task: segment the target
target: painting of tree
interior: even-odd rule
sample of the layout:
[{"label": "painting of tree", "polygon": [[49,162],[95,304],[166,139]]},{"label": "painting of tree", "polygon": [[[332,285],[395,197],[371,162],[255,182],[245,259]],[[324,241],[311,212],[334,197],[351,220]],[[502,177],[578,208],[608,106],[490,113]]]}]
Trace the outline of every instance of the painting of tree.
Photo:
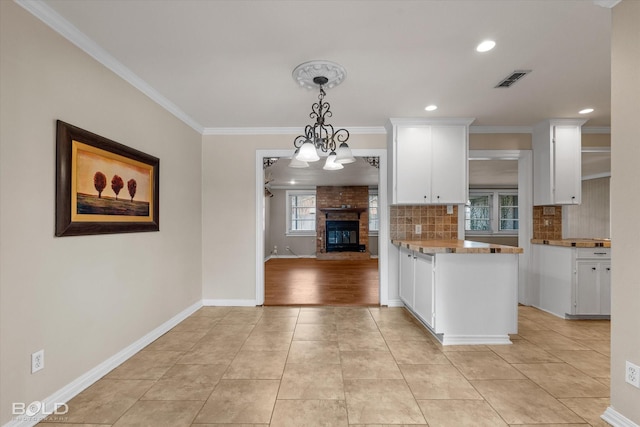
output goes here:
[{"label": "painting of tree", "polygon": [[94,178],[94,186],[95,188],[98,192],[98,197],[101,198],[101,194],[104,189],[105,188],[107,183],[107,179],[104,173],[103,173],[99,171],[95,173]]},{"label": "painting of tree", "polygon": [[114,175],[111,181],[111,187],[114,192],[116,196],[116,200],[118,200],[118,195],[120,191],[124,186],[124,184],[123,180],[118,174]]},{"label": "painting of tree", "polygon": [[131,198],[131,201],[133,201],[134,195],[135,197],[137,187],[137,183],[135,179],[130,179],[127,183],[128,191]]}]

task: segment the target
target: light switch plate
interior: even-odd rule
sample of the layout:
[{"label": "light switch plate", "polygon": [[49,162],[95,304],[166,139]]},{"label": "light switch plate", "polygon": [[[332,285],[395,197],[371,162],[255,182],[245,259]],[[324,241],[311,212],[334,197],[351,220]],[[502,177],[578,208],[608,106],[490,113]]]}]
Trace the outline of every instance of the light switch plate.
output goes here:
[{"label": "light switch plate", "polygon": [[421,224],[416,224],[415,227],[415,234],[421,234],[422,228]]},{"label": "light switch plate", "polygon": [[447,214],[453,214],[453,205],[447,205]]}]

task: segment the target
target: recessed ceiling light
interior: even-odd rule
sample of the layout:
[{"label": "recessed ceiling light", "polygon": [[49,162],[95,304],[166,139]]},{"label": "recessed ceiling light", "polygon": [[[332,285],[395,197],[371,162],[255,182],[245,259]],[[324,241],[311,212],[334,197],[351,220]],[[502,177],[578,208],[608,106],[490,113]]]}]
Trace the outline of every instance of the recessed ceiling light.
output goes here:
[{"label": "recessed ceiling light", "polygon": [[291,180],[290,183],[290,185],[295,185],[295,180]]},{"label": "recessed ceiling light", "polygon": [[476,51],[481,52],[485,52],[489,51],[494,48],[496,44],[495,41],[491,40],[486,40],[482,42],[476,47]]},{"label": "recessed ceiling light", "polygon": [[587,114],[592,112],[595,110],[592,108],[586,108],[584,109],[579,111],[579,114]]},{"label": "recessed ceiling light", "polygon": [[433,111],[437,109],[438,107],[435,105],[429,105],[424,109],[427,111]]}]

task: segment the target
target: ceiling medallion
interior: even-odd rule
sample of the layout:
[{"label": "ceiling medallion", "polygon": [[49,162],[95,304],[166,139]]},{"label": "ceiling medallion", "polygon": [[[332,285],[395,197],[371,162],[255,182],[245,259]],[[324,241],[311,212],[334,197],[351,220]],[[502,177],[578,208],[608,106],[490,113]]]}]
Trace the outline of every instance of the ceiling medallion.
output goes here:
[{"label": "ceiling medallion", "polygon": [[326,78],[326,83],[322,84],[324,88],[329,89],[339,85],[346,77],[346,71],[344,67],[339,64],[330,61],[320,60],[312,60],[299,65],[295,68],[292,74],[293,78],[299,85],[308,89],[318,89],[318,83],[314,80],[318,77],[322,77]]}]

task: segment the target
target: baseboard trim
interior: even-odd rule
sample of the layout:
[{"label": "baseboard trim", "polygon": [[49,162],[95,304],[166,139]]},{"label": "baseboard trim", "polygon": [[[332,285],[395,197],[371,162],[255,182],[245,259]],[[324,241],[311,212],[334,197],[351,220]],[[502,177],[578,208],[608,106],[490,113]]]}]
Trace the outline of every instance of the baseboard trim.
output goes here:
[{"label": "baseboard trim", "polygon": [[[57,403],[65,403],[83,391],[112,370],[164,334],[202,307],[203,301],[198,301],[145,335],[136,341],[87,372],[41,401],[43,407],[49,410]],[[34,426],[45,418],[45,415],[40,416],[36,414],[32,416],[17,417],[2,426],[5,427],[30,427]]]},{"label": "baseboard trim", "polygon": [[202,302],[204,306],[230,306],[241,307],[256,306],[258,305],[255,299],[204,299]]},{"label": "baseboard trim", "polygon": [[505,345],[512,344],[509,335],[460,335],[442,334],[442,346],[455,345]]},{"label": "baseboard trim", "polygon": [[390,307],[404,307],[404,303],[399,299],[389,299],[387,302],[387,306]]},{"label": "baseboard trim", "polygon": [[601,416],[601,419],[615,427],[640,427],[640,426],[624,416],[618,412],[610,406],[606,410]]}]

